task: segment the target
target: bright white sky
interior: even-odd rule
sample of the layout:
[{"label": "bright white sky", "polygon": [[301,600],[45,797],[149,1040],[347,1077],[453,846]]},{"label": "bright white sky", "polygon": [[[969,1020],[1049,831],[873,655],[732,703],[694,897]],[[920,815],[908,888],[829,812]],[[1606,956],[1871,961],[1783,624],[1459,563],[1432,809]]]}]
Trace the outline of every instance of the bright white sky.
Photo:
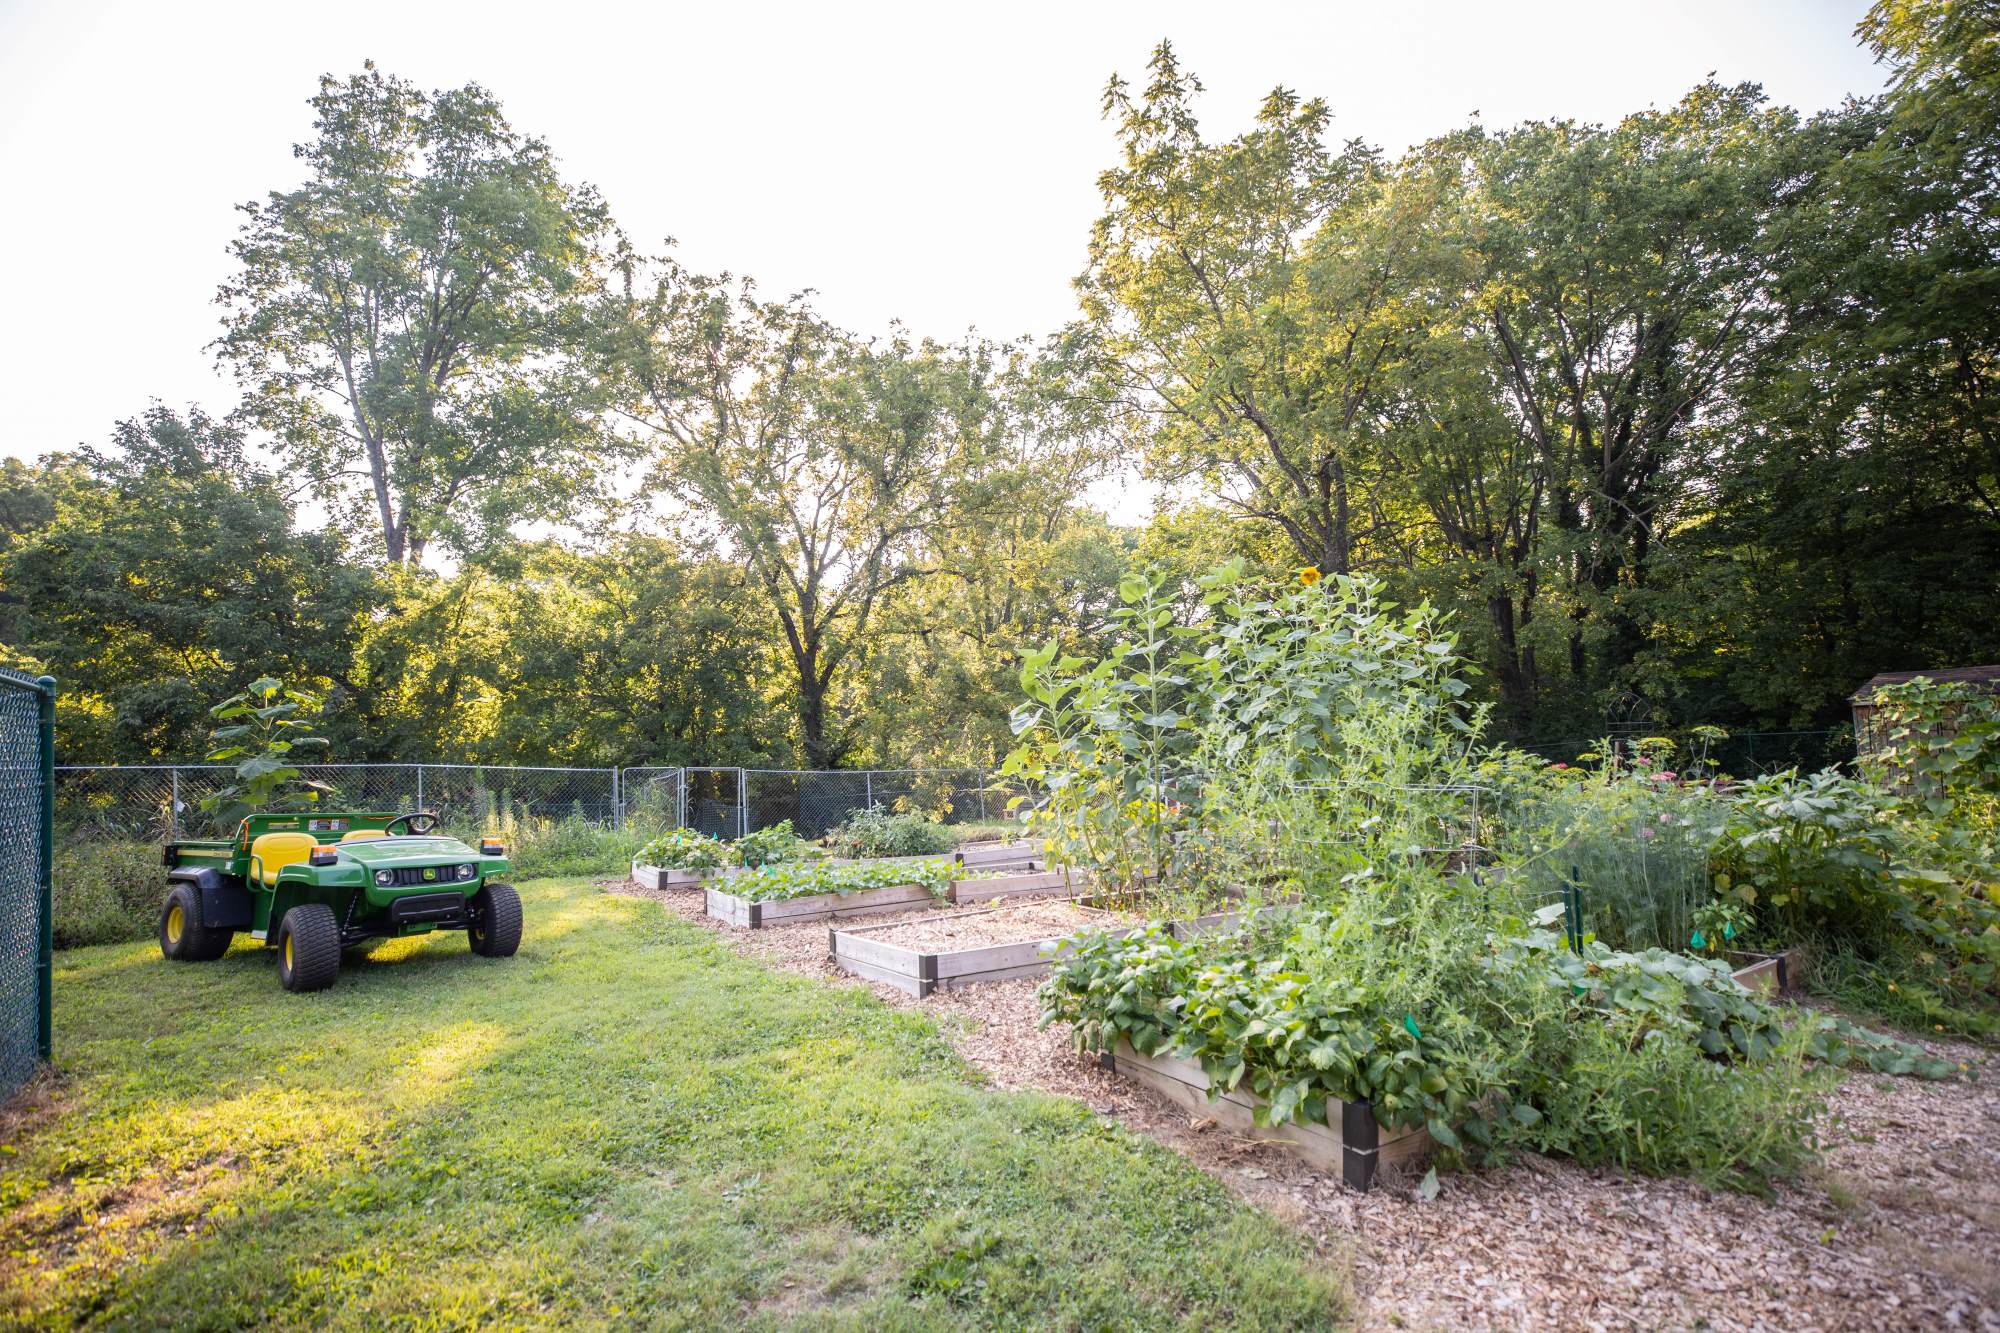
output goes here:
[{"label": "bright white sky", "polygon": [[354,71],[366,59],[430,88],[480,81],[499,97],[516,127],[548,139],[572,177],[596,184],[634,240],[650,246],[672,234],[691,266],[753,274],[772,295],[812,286],[829,316],[863,333],[899,317],[920,333],[1041,334],[1065,322],[1110,143],[1098,96],[1112,71],[1137,79],[1152,45],[1166,35],[1209,87],[1205,128],[1218,136],[1239,130],[1274,83],[1329,100],[1336,138],[1360,137],[1393,149],[1461,125],[1476,110],[1489,126],[1558,115],[1600,121],[1676,98],[1703,75],[1762,82],[1775,100],[1812,111],[1879,88],[1881,75],[1850,37],[1866,0],[1556,0],[1272,3],[698,4],[491,0],[474,6],[346,0],[335,5],[0,0],[0,246],[7,272],[0,344],[0,453],[26,457],[95,440],[153,399],[227,412],[237,395],[207,354],[237,203],[298,182],[290,145],[306,136],[317,75]]}]

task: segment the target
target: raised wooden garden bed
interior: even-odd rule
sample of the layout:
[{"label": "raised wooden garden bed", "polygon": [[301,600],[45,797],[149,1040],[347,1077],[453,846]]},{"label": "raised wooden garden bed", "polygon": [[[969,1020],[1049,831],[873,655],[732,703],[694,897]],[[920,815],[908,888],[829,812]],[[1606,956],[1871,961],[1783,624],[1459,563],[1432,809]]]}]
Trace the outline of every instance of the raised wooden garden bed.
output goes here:
[{"label": "raised wooden garden bed", "polygon": [[1082,908],[1069,899],[944,914],[921,921],[845,929],[829,928],[829,951],[834,963],[853,974],[894,986],[920,998],[936,991],[1045,973],[1061,943],[1077,931],[1120,918]]},{"label": "raised wooden garden bed", "polygon": [[1088,879],[1084,876],[1067,870],[995,875],[976,878],[956,879],[951,883],[950,896],[954,903],[968,905],[1021,897],[1072,896]]},{"label": "raised wooden garden bed", "polygon": [[959,864],[970,870],[1009,868],[1041,868],[1044,855],[1044,840],[1038,838],[1001,842],[969,843],[957,851],[956,858]]},{"label": "raised wooden garden bed", "polygon": [[937,853],[935,854],[886,857],[852,857],[830,856],[824,858],[819,864],[832,865],[892,865],[947,861],[953,859],[949,853]]},{"label": "raised wooden garden bed", "polygon": [[[1228,931],[1236,927],[1244,918],[1247,908],[1227,908],[1186,919],[1174,919],[1167,922],[1168,932],[1177,939],[1186,940],[1203,935]],[[1135,904],[1129,899],[1114,895],[1086,894],[1078,899],[1081,905],[1092,909],[1133,913],[1159,919],[1143,903]],[[1292,910],[1296,902],[1267,902],[1257,906],[1256,910],[1266,914]],[[1241,892],[1231,891],[1225,894],[1225,898],[1240,900]]]},{"label": "raised wooden garden bed", "polygon": [[706,890],[706,915],[727,924],[752,929],[781,924],[793,924],[888,912],[908,911],[941,905],[939,900],[925,885],[905,884],[844,894],[825,894],[758,902],[746,899],[710,885]]},{"label": "raised wooden garden bed", "polygon": [[1733,976],[1738,983],[1754,993],[1771,997],[1796,991],[1800,986],[1804,957],[1802,949],[1796,947],[1774,954],[1765,954],[1737,951],[1726,953],[1725,957],[1735,968]]},{"label": "raised wooden garden bed", "polygon": [[1381,1128],[1367,1102],[1340,1102],[1339,1126],[1290,1121],[1276,1126],[1258,1126],[1253,1113],[1260,1099],[1240,1090],[1222,1091],[1210,1099],[1210,1080],[1197,1063],[1164,1055],[1142,1056],[1121,1039],[1115,1051],[1099,1056],[1104,1067],[1139,1082],[1238,1136],[1275,1144],[1321,1170],[1338,1174],[1353,1188],[1364,1191],[1371,1187],[1382,1164],[1412,1162],[1430,1151],[1429,1133],[1422,1129],[1388,1131]]},{"label": "raised wooden garden bed", "polygon": [[632,865],[632,880],[642,887],[650,889],[693,889],[713,880],[744,872],[739,868],[723,867],[701,870],[693,870],[648,866],[635,861]]}]

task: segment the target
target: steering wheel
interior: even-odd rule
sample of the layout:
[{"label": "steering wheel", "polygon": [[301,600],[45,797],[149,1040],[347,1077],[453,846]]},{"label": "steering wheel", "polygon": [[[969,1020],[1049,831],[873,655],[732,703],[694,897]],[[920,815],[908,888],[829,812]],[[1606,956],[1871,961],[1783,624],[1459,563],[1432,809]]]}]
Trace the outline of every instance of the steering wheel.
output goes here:
[{"label": "steering wheel", "polygon": [[418,811],[400,815],[387,822],[384,828],[386,834],[393,836],[397,834],[400,826],[403,833],[420,836],[431,833],[441,822],[440,816],[431,811]]}]

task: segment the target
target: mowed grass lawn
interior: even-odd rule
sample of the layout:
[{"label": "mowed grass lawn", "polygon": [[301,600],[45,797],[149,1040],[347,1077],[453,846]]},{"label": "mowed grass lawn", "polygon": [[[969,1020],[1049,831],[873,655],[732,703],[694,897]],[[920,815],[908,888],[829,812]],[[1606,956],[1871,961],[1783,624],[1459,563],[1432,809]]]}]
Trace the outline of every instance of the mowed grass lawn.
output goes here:
[{"label": "mowed grass lawn", "polygon": [[887,1008],[865,993],[771,971],[649,902],[604,895],[580,880],[524,883],[529,925],[516,959],[478,960],[457,933],[383,946],[318,996],[283,994],[270,953],[243,942],[217,964],[166,964],[151,943],[74,950],[56,958],[57,1084],[15,1115],[0,1153],[5,1272],[0,1324],[457,1328],[545,1323],[576,1327],[1327,1327],[1343,1316],[1342,1284],[1289,1232],[1171,1154],[1059,1099],[982,1090],[927,1020]]}]

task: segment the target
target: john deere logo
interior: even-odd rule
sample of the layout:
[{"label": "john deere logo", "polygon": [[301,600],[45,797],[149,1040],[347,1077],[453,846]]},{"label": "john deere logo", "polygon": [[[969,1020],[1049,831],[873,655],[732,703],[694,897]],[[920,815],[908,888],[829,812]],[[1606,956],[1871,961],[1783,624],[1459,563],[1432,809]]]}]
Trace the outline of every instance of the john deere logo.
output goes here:
[{"label": "john deere logo", "polygon": [[433,868],[425,868],[422,873],[422,878],[426,881],[434,881],[437,877],[437,871]]}]

